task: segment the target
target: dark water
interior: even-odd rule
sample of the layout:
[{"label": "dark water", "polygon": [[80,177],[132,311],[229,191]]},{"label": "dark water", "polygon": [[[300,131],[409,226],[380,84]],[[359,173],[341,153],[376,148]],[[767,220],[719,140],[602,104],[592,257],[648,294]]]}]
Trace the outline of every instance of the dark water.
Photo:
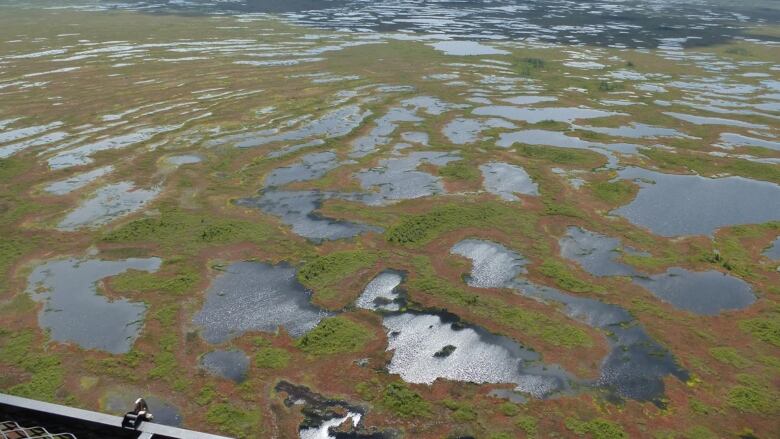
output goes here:
[{"label": "dark water", "polygon": [[280,14],[295,23],[324,28],[363,31],[406,31],[444,34],[457,37],[523,40],[569,44],[612,45],[628,47],[656,47],[671,38],[687,38],[686,45],[695,46],[716,44],[743,34],[744,27],[754,23],[780,21],[780,12],[777,7],[767,8],[768,2],[752,2],[647,0],[643,1],[602,0],[598,1],[543,0],[421,1],[409,0],[254,0],[223,2],[205,0],[147,0],[122,2],[108,1],[103,5],[155,11],[176,12],[266,13]]},{"label": "dark water", "polygon": [[200,362],[202,367],[214,375],[231,380],[238,383],[244,381],[249,367],[249,359],[245,353],[239,350],[227,351],[218,350],[207,353],[202,357]]}]

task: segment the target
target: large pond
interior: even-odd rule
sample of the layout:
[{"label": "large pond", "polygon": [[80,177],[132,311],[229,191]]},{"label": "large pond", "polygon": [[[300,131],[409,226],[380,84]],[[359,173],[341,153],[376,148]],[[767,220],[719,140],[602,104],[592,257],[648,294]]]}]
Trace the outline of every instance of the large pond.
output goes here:
[{"label": "large pond", "polygon": [[749,284],[735,277],[713,270],[697,272],[677,267],[668,268],[664,273],[652,275],[643,274],[619,259],[623,253],[637,253],[632,248],[622,246],[619,240],[576,227],[570,227],[565,236],[559,240],[562,256],[578,263],[587,271],[596,276],[628,276],[637,284],[647,289],[657,297],[677,308],[702,315],[714,315],[725,311],[742,309],[752,304],[756,298]]},{"label": "large pond", "polygon": [[195,315],[193,322],[201,328],[201,335],[207,342],[215,344],[222,343],[249,331],[275,332],[280,326],[293,337],[299,337],[316,326],[320,320],[330,314],[310,304],[311,293],[296,280],[296,269],[284,263],[277,265],[253,262],[236,262],[226,267],[214,280],[208,290],[206,300],[201,310]]},{"label": "large pond", "polygon": [[639,193],[632,202],[613,211],[613,214],[624,217],[635,224],[649,229],[654,233],[667,237],[689,235],[710,235],[719,228],[733,225],[762,223],[780,219],[780,185],[738,177],[709,178],[693,175],[665,174],[640,168],[627,168],[619,172],[619,178],[636,182],[640,187]]},{"label": "large pond", "polygon": [[113,261],[93,259],[69,259],[48,261],[34,268],[29,277],[27,292],[34,300],[43,304],[38,316],[39,326],[49,332],[51,338],[56,341],[66,343],[74,343],[85,349],[96,349],[118,354],[128,352],[141,331],[147,306],[142,302],[107,297],[98,293],[98,285],[101,280],[132,270],[151,272],[157,271],[162,263],[159,258],[133,259]]}]

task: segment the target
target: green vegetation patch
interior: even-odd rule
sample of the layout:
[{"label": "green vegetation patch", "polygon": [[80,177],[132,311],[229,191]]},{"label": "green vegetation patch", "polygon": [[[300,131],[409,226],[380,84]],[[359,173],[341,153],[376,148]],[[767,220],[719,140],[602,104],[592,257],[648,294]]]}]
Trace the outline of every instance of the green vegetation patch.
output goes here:
[{"label": "green vegetation patch", "polygon": [[780,183],[780,167],[771,164],[767,164],[738,159],[731,159],[727,161],[719,161],[713,158],[683,153],[673,153],[659,149],[644,149],[643,153],[662,167],[670,168],[683,167],[704,175],[714,175],[724,173],[777,183]]},{"label": "green vegetation patch", "polygon": [[359,270],[369,267],[375,264],[378,258],[376,253],[360,250],[355,251],[348,251],[336,252],[321,256],[319,256],[303,265],[297,272],[297,277],[300,282],[307,287],[314,289],[330,285],[354,273]]},{"label": "green vegetation patch", "polygon": [[155,274],[141,271],[131,270],[114,277],[111,281],[112,288],[121,293],[159,291],[165,293],[178,295],[191,291],[200,280],[200,274],[195,270],[188,267],[183,267],[171,275]]},{"label": "green vegetation patch", "polygon": [[510,215],[520,216],[521,213],[494,203],[483,203],[477,204],[471,203],[458,205],[450,204],[436,207],[427,213],[406,217],[399,223],[389,228],[385,235],[388,242],[410,245],[423,245],[442,233],[464,227],[484,227],[488,228],[497,221]]},{"label": "green vegetation patch", "polygon": [[520,429],[526,433],[529,438],[533,438],[537,437],[538,433],[538,424],[537,419],[531,416],[525,415],[520,417],[515,421],[515,425]]},{"label": "green vegetation patch", "polygon": [[303,351],[310,354],[319,355],[326,355],[330,354],[360,351],[374,336],[372,330],[345,317],[334,317],[323,320],[312,330],[296,341],[296,346]]},{"label": "green vegetation patch", "polygon": [[64,385],[64,371],[59,359],[55,356],[36,352],[35,348],[41,344],[37,342],[35,333],[30,330],[24,330],[12,334],[0,331],[0,361],[9,366],[20,368],[30,375],[29,380],[15,385],[8,389],[9,393],[20,396],[34,399],[50,401],[56,400],[57,391]]},{"label": "green vegetation patch", "polygon": [[628,438],[628,436],[620,425],[610,421],[601,418],[597,418],[589,421],[583,421],[573,418],[568,418],[565,422],[565,427],[580,436],[588,435],[593,439],[619,439]]},{"label": "green vegetation patch", "polygon": [[258,368],[278,370],[286,368],[290,361],[291,357],[290,353],[283,349],[279,348],[268,347],[259,349],[254,358],[255,364]]},{"label": "green vegetation patch", "polygon": [[528,145],[521,145],[515,149],[521,155],[528,158],[547,161],[558,164],[571,165],[585,165],[594,166],[604,161],[601,155],[590,151],[562,148]]},{"label": "green vegetation patch", "polygon": [[741,384],[734,387],[729,391],[726,398],[727,404],[744,413],[769,414],[780,411],[780,395],[771,386],[761,382],[754,376],[743,374],[739,374],[738,378]]},{"label": "green vegetation patch", "polygon": [[401,417],[408,418],[424,418],[431,416],[431,409],[430,404],[423,399],[420,395],[412,390],[404,384],[398,383],[392,383],[385,387],[382,399],[382,405],[390,411]]},{"label": "green vegetation patch", "polygon": [[463,289],[453,286],[446,281],[435,276],[427,260],[423,257],[416,257],[415,261],[418,271],[418,276],[412,279],[409,283],[410,290],[415,291],[442,299],[446,302],[467,308],[471,312],[501,325],[539,338],[553,345],[569,348],[592,346],[593,342],[587,333],[578,327],[557,321],[542,313],[518,307],[509,306],[502,300],[473,294]]},{"label": "green vegetation patch", "polygon": [[753,365],[753,362],[740,354],[735,348],[729,347],[716,347],[709,350],[710,354],[717,360],[725,364],[727,364],[739,369],[747,368]]},{"label": "green vegetation patch", "polygon": [[447,400],[443,401],[443,405],[447,408],[452,411],[451,418],[458,422],[465,423],[472,422],[477,419],[477,414],[475,410],[465,402],[461,402],[447,399]]},{"label": "green vegetation patch", "polygon": [[[0,236],[0,292],[3,291],[7,284],[8,272],[13,264],[26,253],[31,250],[34,244],[25,239],[13,238],[6,236]],[[0,232],[0,235],[5,235],[5,233]]]},{"label": "green vegetation patch", "polygon": [[258,222],[253,222],[206,216],[185,212],[171,206],[162,206],[160,217],[138,219],[104,235],[103,240],[107,242],[122,243],[154,242],[166,249],[190,253],[204,246],[247,241],[256,243],[265,241],[274,235],[274,230],[271,226]]},{"label": "green vegetation patch", "polygon": [[223,432],[240,438],[257,437],[252,435],[260,428],[261,414],[257,411],[250,411],[241,409],[230,403],[219,403],[211,406],[206,414],[206,421],[220,429]]},{"label": "green vegetation patch", "polygon": [[620,180],[614,182],[606,181],[596,182],[588,185],[591,190],[597,198],[612,205],[622,205],[633,199],[637,191],[637,187],[628,181]]},{"label": "green vegetation patch", "polygon": [[15,177],[21,174],[31,167],[34,162],[33,160],[25,160],[17,158],[7,158],[5,159],[0,159],[0,183],[9,181]]},{"label": "green vegetation patch", "polygon": [[546,259],[538,269],[541,273],[555,281],[556,285],[565,290],[578,293],[585,293],[589,292],[604,293],[605,291],[604,287],[581,280],[574,276],[566,265],[558,261],[551,259]]},{"label": "green vegetation patch", "polygon": [[458,161],[450,162],[446,165],[440,168],[439,169],[439,175],[450,179],[464,181],[475,181],[481,179],[481,173],[475,165],[464,160],[460,160]]},{"label": "green vegetation patch", "polygon": [[766,317],[759,317],[740,321],[739,324],[740,329],[750,334],[754,337],[767,343],[780,347],[780,309],[775,309]]}]

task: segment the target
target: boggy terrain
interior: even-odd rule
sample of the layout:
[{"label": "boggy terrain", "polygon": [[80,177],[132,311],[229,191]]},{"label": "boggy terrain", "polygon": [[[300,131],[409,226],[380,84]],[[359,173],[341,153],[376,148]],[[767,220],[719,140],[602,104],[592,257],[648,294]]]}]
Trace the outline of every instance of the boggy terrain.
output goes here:
[{"label": "boggy terrain", "polygon": [[771,14],[761,21],[713,10],[694,21],[730,23],[728,35],[695,44],[684,36],[638,32],[636,44],[625,44],[624,28],[595,26],[574,42],[562,26],[555,38],[521,38],[514,29],[502,38],[458,32],[460,38],[399,26],[345,26],[350,32],[309,28],[312,18],[347,12],[288,12],[279,17],[262,14],[149,14],[141,4],[24,5],[0,7],[0,391],[119,414],[139,395],[146,396],[159,422],[241,437],[507,438],[524,437],[662,438],[775,437],[780,427],[780,48]]}]

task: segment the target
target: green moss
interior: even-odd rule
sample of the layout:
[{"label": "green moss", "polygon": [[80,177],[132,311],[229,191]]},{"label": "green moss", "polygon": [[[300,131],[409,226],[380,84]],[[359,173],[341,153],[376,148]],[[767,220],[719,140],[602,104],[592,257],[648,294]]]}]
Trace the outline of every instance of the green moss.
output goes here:
[{"label": "green moss", "polygon": [[317,257],[311,261],[307,262],[298,270],[297,275],[299,281],[304,285],[315,290],[328,286],[340,280],[357,271],[371,266],[375,264],[378,258],[376,253],[360,250],[355,251],[348,251],[336,252]]},{"label": "green moss", "polygon": [[364,381],[359,383],[355,386],[355,390],[358,395],[365,401],[372,401],[376,399],[381,394],[383,389],[381,383],[375,377],[369,381]]},{"label": "green moss", "polygon": [[532,159],[541,160],[561,165],[580,165],[597,166],[605,161],[601,155],[594,152],[576,149],[562,148],[556,148],[544,146],[522,145],[516,149],[518,154]]},{"label": "green moss", "polygon": [[431,409],[430,404],[423,399],[420,395],[401,383],[393,383],[385,387],[382,399],[382,404],[386,409],[403,418],[424,418],[431,416]]},{"label": "green moss", "polygon": [[606,181],[596,182],[588,185],[588,186],[597,198],[612,205],[619,205],[624,204],[634,198],[637,191],[636,186],[629,182],[624,180],[619,180],[614,182]]},{"label": "green moss", "polygon": [[451,179],[465,181],[475,181],[480,179],[481,173],[477,166],[464,160],[451,162],[439,169],[439,175]]},{"label": "green moss", "polygon": [[684,438],[691,439],[711,439],[720,437],[707,428],[702,426],[694,426],[687,431]]},{"label": "green moss", "polygon": [[166,305],[159,308],[152,314],[152,318],[156,320],[164,327],[168,327],[172,326],[175,322],[178,314],[178,305],[174,304]]},{"label": "green moss", "polygon": [[738,236],[727,236],[719,235],[716,243],[717,252],[705,255],[702,255],[702,260],[719,265],[728,270],[742,277],[750,278],[754,276],[753,267],[757,262],[750,256],[745,248],[741,244]]},{"label": "green moss", "polygon": [[737,376],[741,384],[734,387],[727,393],[726,400],[728,405],[744,413],[769,414],[780,411],[780,394],[770,386],[760,381],[755,377],[751,375],[742,374]]},{"label": "green moss", "polygon": [[453,412],[450,414],[451,418],[460,423],[465,423],[472,422],[477,419],[477,415],[475,410],[467,404],[463,402],[460,402],[448,399],[448,400],[443,401],[443,405]]},{"label": "green moss", "polygon": [[506,402],[502,404],[501,404],[499,408],[502,414],[508,417],[512,417],[517,415],[519,411],[519,410],[516,404],[510,402]]},{"label": "green moss", "polygon": [[740,321],[739,326],[741,330],[750,334],[754,337],[767,343],[780,347],[780,312],[774,311],[767,317],[759,317]]},{"label": "green moss", "polygon": [[388,242],[410,245],[421,245],[430,241],[439,235],[448,231],[471,226],[478,227],[490,227],[493,222],[503,217],[511,215],[518,217],[520,213],[509,208],[500,206],[496,203],[489,203],[471,204],[459,204],[461,205],[449,204],[435,207],[427,213],[405,217],[401,222],[389,228],[385,235]]},{"label": "green moss", "polygon": [[254,358],[256,366],[260,368],[279,370],[287,367],[292,356],[285,349],[268,347],[259,349]]},{"label": "green moss", "polygon": [[202,387],[195,399],[196,404],[200,406],[205,406],[210,404],[218,395],[216,391],[213,386],[209,385]]},{"label": "green moss", "polygon": [[514,436],[507,432],[496,432],[498,433],[493,433],[488,437],[491,439],[512,439],[515,437]]},{"label": "green moss", "polygon": [[29,374],[29,379],[25,381],[12,386],[7,392],[15,395],[35,399],[50,401],[56,400],[57,393],[64,383],[64,371],[59,359],[52,355],[48,355],[38,352],[36,348],[40,345],[35,334],[27,329],[12,334],[0,332],[0,362],[8,366],[19,368]]},{"label": "green moss", "polygon": [[133,350],[121,356],[113,356],[102,359],[87,359],[85,363],[87,369],[98,375],[103,375],[110,376],[130,381],[138,381],[138,377],[137,368],[146,360],[144,354],[136,350]]},{"label": "green moss", "polygon": [[725,364],[727,364],[739,369],[747,368],[753,365],[753,362],[741,355],[735,348],[729,347],[716,347],[709,350],[710,354],[717,360]]},{"label": "green moss", "polygon": [[163,205],[160,209],[160,216],[155,218],[144,218],[133,221],[103,236],[103,241],[115,243],[137,243],[152,242],[173,253],[187,253],[191,254],[201,247],[217,244],[224,244],[247,241],[256,243],[265,241],[275,235],[272,227],[259,222],[253,222],[189,213],[174,207]]},{"label": "green moss", "polygon": [[188,267],[182,267],[182,269],[171,275],[163,275],[131,270],[117,276],[112,279],[111,284],[114,289],[120,293],[137,292],[146,292],[157,291],[176,295],[191,291],[200,280],[200,276],[198,272]]},{"label": "green moss", "polygon": [[694,413],[701,415],[708,415],[714,413],[714,409],[708,405],[696,399],[691,399],[689,402],[689,409]]},{"label": "green moss", "polygon": [[564,216],[574,218],[582,218],[584,217],[583,213],[573,206],[568,204],[556,202],[556,201],[548,199],[544,199],[543,202],[545,206],[545,215],[556,216]]},{"label": "green moss", "polygon": [[565,422],[566,428],[581,436],[588,435],[593,439],[619,439],[628,438],[628,436],[620,425],[604,419],[598,418],[588,421],[583,421],[573,418],[568,418]]},{"label": "green moss", "polygon": [[215,426],[224,433],[241,438],[258,437],[256,435],[260,426],[261,416],[259,412],[255,410],[251,411],[241,409],[230,403],[220,403],[211,406],[206,414],[206,421]]},{"label": "green moss", "polygon": [[532,438],[537,437],[538,433],[538,424],[537,419],[531,416],[525,415],[518,418],[515,422],[515,424],[518,428],[526,433],[527,437]]},{"label": "green moss", "polygon": [[708,156],[690,154],[681,152],[673,153],[659,149],[644,149],[643,153],[663,168],[685,168],[703,175],[729,174],[773,182],[780,183],[780,168],[775,165],[759,163],[740,159],[731,159],[724,161]]},{"label": "green moss", "polygon": [[546,276],[549,277],[561,288],[568,291],[580,293],[585,293],[590,292],[601,293],[605,292],[604,287],[581,280],[574,276],[566,265],[553,259],[546,259],[539,268],[539,271]]},{"label": "green moss", "polygon": [[34,161],[16,158],[10,158],[0,159],[0,183],[8,182],[31,168]]},{"label": "green moss", "polygon": [[540,338],[554,345],[570,348],[588,346],[592,346],[592,341],[587,333],[575,326],[557,321],[542,313],[518,307],[509,306],[502,300],[473,294],[461,288],[453,286],[446,281],[435,276],[428,260],[422,256],[414,258],[418,275],[409,281],[410,291],[414,291],[439,298],[448,303],[467,308],[471,312],[503,326]]},{"label": "green moss", "polygon": [[7,234],[0,231],[0,293],[3,292],[9,278],[8,273],[14,263],[20,259],[23,255],[32,250],[34,243],[22,238],[10,237]]},{"label": "green moss", "polygon": [[662,319],[669,319],[669,313],[656,303],[651,303],[647,301],[636,298],[638,299],[632,299],[630,308],[631,312],[635,315],[650,315],[657,318]]},{"label": "green moss", "polygon": [[374,336],[372,330],[345,317],[334,317],[323,320],[312,330],[295,342],[296,346],[303,351],[310,354],[319,355],[325,355],[339,353],[360,351]]}]

